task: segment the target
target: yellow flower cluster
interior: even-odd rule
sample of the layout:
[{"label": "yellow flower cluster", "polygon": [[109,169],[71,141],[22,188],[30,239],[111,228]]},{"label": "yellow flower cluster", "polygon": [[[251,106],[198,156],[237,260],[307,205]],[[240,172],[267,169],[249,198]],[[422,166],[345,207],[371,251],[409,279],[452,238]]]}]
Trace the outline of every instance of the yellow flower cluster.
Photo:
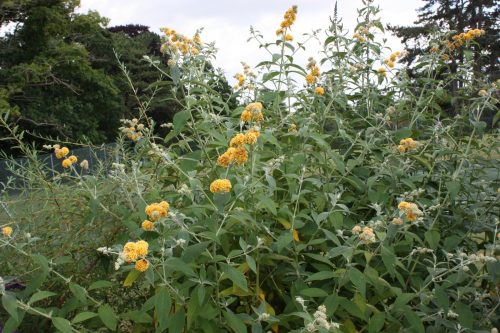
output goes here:
[{"label": "yellow flower cluster", "polygon": [[13,231],[13,229],[11,227],[7,226],[3,227],[2,228],[2,232],[3,236],[8,237],[10,237]]},{"label": "yellow flower cluster", "polygon": [[325,91],[323,87],[316,87],[314,93],[315,91],[315,94],[323,96],[325,93]]},{"label": "yellow flower cluster", "polygon": [[402,55],[402,53],[398,51],[397,51],[393,53],[388,58],[384,60],[384,64],[388,66],[386,67],[392,68],[390,69],[394,68],[395,64],[396,61],[397,63],[398,57],[399,59]]},{"label": "yellow flower cluster", "polygon": [[226,193],[230,191],[232,187],[231,182],[227,179],[217,179],[210,184],[210,191],[213,193],[221,193],[226,192]]},{"label": "yellow flower cluster", "polygon": [[286,34],[284,38],[285,38],[286,41],[293,41],[293,35],[290,34]]},{"label": "yellow flower cluster", "polygon": [[284,20],[281,22],[280,27],[276,32],[276,36],[284,35],[287,29],[291,27],[294,23],[296,21],[297,11],[297,6],[293,6],[287,10],[284,15]]},{"label": "yellow flower cluster", "polygon": [[307,68],[309,71],[309,72],[306,76],[306,82],[311,85],[315,83],[320,75],[320,70],[318,66],[317,67],[316,62],[312,57],[308,59],[308,63]]},{"label": "yellow flower cluster", "polygon": [[78,160],[76,156],[72,155],[62,161],[62,165],[64,168],[68,168],[69,167],[73,164],[77,163]]},{"label": "yellow flower cluster", "polygon": [[169,203],[165,201],[162,201],[158,203],[153,203],[145,207],[145,212],[149,217],[152,221],[157,221],[159,218],[167,216],[169,208]]},{"label": "yellow flower cluster", "polygon": [[296,133],[297,131],[297,125],[293,123],[292,123],[289,128],[288,131],[288,132],[292,133]]},{"label": "yellow flower cluster", "polygon": [[403,201],[399,203],[398,208],[399,210],[405,214],[407,219],[412,222],[417,220],[416,219],[423,214],[422,212],[415,203],[411,203],[404,201]]},{"label": "yellow flower cluster", "polygon": [[142,240],[140,240],[136,242],[128,242],[124,245],[123,250],[123,256],[126,262],[134,262],[138,260],[140,258],[144,258],[148,253],[148,249],[149,245],[146,241]]},{"label": "yellow flower cluster", "polygon": [[194,35],[192,39],[185,36],[179,33],[172,29],[168,28],[161,28],[160,30],[165,34],[167,41],[161,46],[160,51],[163,53],[165,53],[167,49],[174,53],[181,53],[184,55],[191,55],[195,56],[199,54],[201,46],[201,40],[198,32]]},{"label": "yellow flower cluster", "polygon": [[219,156],[217,160],[217,165],[224,167],[228,167],[230,164],[235,162],[240,165],[245,163],[248,159],[248,153],[245,147],[245,144],[253,145],[257,142],[257,138],[260,136],[260,132],[254,129],[250,129],[246,134],[239,133],[233,137],[230,141],[230,147],[226,151],[226,152]]},{"label": "yellow flower cluster", "polygon": [[377,74],[380,76],[385,77],[387,73],[386,74],[386,69],[384,67],[380,67],[379,69],[378,67]]},{"label": "yellow flower cluster", "polygon": [[262,122],[264,119],[262,112],[263,107],[262,103],[258,102],[254,102],[247,105],[241,115],[241,120],[245,122],[249,122],[254,121],[258,123]]},{"label": "yellow flower cluster", "polygon": [[366,226],[362,228],[358,225],[357,225],[352,228],[351,232],[355,235],[359,235],[359,238],[363,243],[368,244],[372,243],[376,241],[375,235],[372,228]]},{"label": "yellow flower cluster", "polygon": [[139,140],[140,139],[144,136],[143,132],[145,131],[145,127],[144,124],[140,124],[138,123],[138,119],[135,118],[131,120],[123,119],[120,121],[125,125],[119,128],[119,130],[127,136],[130,140],[135,141]]},{"label": "yellow flower cluster", "polygon": [[448,41],[446,47],[451,51],[460,47],[466,43],[468,41],[470,41],[478,37],[479,37],[485,33],[485,31],[481,29],[472,29],[472,30],[452,36],[452,41]]},{"label": "yellow flower cluster", "polygon": [[393,218],[392,223],[392,224],[397,225],[401,225],[403,224],[403,220],[401,218],[397,217],[395,218]]},{"label": "yellow flower cluster", "polygon": [[144,259],[139,259],[135,264],[135,269],[141,272],[145,272],[149,267],[149,263],[148,260]]},{"label": "yellow flower cluster", "polygon": [[362,43],[367,41],[367,37],[369,33],[369,28],[365,26],[359,26],[356,30],[354,34],[353,33],[353,38],[357,40],[357,42],[361,42]]},{"label": "yellow flower cluster", "polygon": [[152,221],[148,220],[144,220],[141,225],[142,229],[146,231],[150,231],[154,229],[154,223]]},{"label": "yellow flower cluster", "polygon": [[416,148],[418,144],[419,143],[411,138],[406,138],[401,140],[400,139],[400,143],[398,146],[398,151],[401,153],[408,152]]},{"label": "yellow flower cluster", "polygon": [[245,76],[243,75],[244,74],[238,73],[234,75],[234,78],[238,81],[237,83],[234,87],[235,90],[240,88],[243,87],[243,86],[245,82]]},{"label": "yellow flower cluster", "polygon": [[66,147],[59,148],[61,147],[57,144],[53,146],[54,150],[54,151],[56,158],[60,159],[67,156],[69,153],[69,149]]}]

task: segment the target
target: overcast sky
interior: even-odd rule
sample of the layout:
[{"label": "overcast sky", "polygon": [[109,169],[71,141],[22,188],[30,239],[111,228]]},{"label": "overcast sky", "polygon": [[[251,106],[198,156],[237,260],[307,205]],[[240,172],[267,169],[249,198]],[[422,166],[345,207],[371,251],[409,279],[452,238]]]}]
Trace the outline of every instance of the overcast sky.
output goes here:
[{"label": "overcast sky", "polygon": [[[215,41],[218,52],[216,66],[221,67],[234,84],[232,77],[235,73],[242,71],[240,62],[245,61],[252,67],[267,57],[263,50],[259,50],[255,41],[248,42],[250,25],[262,32],[268,41],[275,40],[275,31],[278,27],[287,8],[294,4],[298,6],[297,20],[292,29],[295,40],[301,40],[301,35],[316,29],[326,29],[329,24],[329,17],[333,12],[335,0],[297,0],[293,1],[271,0],[156,0],[81,0],[80,13],[96,9],[101,15],[110,19],[110,26],[126,24],[142,24],[150,27],[151,31],[159,33],[159,27],[170,27],[185,35],[192,36],[198,28],[205,28],[201,36],[203,41]],[[403,25],[411,24],[416,18],[416,9],[422,6],[422,0],[378,0],[374,2],[382,7],[381,18],[384,24]],[[356,23],[357,9],[362,5],[361,0],[338,0],[338,12],[346,27],[352,32]],[[297,59],[305,62],[307,57],[316,55],[317,46],[311,44],[307,51]],[[399,41],[387,34],[388,44],[394,49],[400,49]]]}]

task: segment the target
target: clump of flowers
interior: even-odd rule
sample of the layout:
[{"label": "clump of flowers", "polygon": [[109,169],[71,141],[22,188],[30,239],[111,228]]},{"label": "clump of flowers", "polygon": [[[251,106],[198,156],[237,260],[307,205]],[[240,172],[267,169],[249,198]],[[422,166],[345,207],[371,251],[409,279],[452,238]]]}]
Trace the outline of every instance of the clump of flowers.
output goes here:
[{"label": "clump of flowers", "polygon": [[386,67],[392,68],[390,69],[394,68],[395,64],[397,61],[402,55],[403,54],[399,51],[397,51],[393,53],[388,58],[384,60],[384,64],[388,66]]},{"label": "clump of flowers", "polygon": [[156,221],[161,218],[167,216],[169,209],[169,203],[165,201],[162,201],[158,203],[153,203],[145,207],[145,212],[149,217],[151,221]]},{"label": "clump of flowers", "polygon": [[245,82],[245,76],[243,74],[239,73],[238,73],[234,75],[234,78],[238,81],[236,85],[234,87],[235,90],[239,89],[243,87]]},{"label": "clump of flowers", "polygon": [[293,124],[290,124],[290,126],[288,130],[288,132],[292,133],[296,133],[297,131],[297,125],[295,123],[291,123]]},{"label": "clump of flowers", "polygon": [[135,262],[140,258],[144,258],[148,253],[149,244],[145,241],[144,240],[140,240],[136,242],[127,242],[124,246],[121,255],[126,262]]},{"label": "clump of flowers", "polygon": [[383,67],[381,67],[377,69],[377,74],[382,77],[385,77],[387,74],[387,72],[385,68]]},{"label": "clump of flowers", "polygon": [[1,232],[2,230],[2,235],[6,237],[10,237],[13,231],[12,227],[8,226],[4,226],[6,227],[2,227]]},{"label": "clump of flowers", "polygon": [[363,243],[368,244],[374,243],[376,240],[375,235],[372,228],[370,227],[364,226],[366,227],[363,227],[362,231],[359,235],[359,238]]},{"label": "clump of flowers", "polygon": [[316,94],[322,96],[325,94],[325,91],[323,87],[316,87],[314,91],[315,93]]},{"label": "clump of flowers", "polygon": [[141,259],[135,262],[135,268],[137,271],[144,272],[149,268],[149,261],[145,259]]},{"label": "clump of flowers", "polygon": [[54,151],[56,158],[60,159],[67,156],[69,153],[69,149],[66,147],[62,147],[61,149],[60,145],[57,144],[53,146],[54,150]]},{"label": "clump of flowers", "polygon": [[297,14],[297,6],[293,6],[290,8],[285,12],[283,21],[280,23],[280,27],[276,32],[276,36],[286,35],[286,31],[295,23]]},{"label": "clump of flowers", "polygon": [[309,72],[306,76],[306,82],[311,85],[315,83],[320,75],[320,70],[316,63],[316,62],[311,56],[308,60],[307,68]]},{"label": "clump of flowers", "polygon": [[400,139],[400,143],[398,147],[398,151],[401,153],[408,152],[415,149],[417,147],[418,143],[419,142],[411,138],[406,138],[401,140]]},{"label": "clump of flowers", "polygon": [[467,42],[472,40],[483,35],[485,31],[481,29],[472,29],[472,30],[452,36],[452,41],[448,41],[446,45],[447,48],[451,51],[461,47],[462,46]]},{"label": "clump of flowers", "polygon": [[202,46],[200,36],[198,31],[191,39],[183,35],[170,28],[162,28],[160,29],[165,35],[166,41],[161,45],[160,51],[164,54],[167,50],[174,54],[190,55],[194,56],[198,55]]},{"label": "clump of flowers", "polygon": [[217,179],[210,184],[210,191],[213,193],[226,193],[230,191],[232,187],[231,182],[227,179]]},{"label": "clump of flowers", "polygon": [[327,310],[325,306],[324,305],[320,305],[317,309],[313,315],[314,319],[314,320],[306,325],[306,330],[309,332],[315,332],[319,331],[323,329],[329,330],[333,329],[337,329],[340,327],[338,323],[332,322],[327,320],[326,310]]},{"label": "clump of flowers", "polygon": [[154,223],[152,221],[148,220],[144,220],[141,225],[142,229],[146,231],[150,231],[154,229]]},{"label": "clump of flowers", "polygon": [[264,119],[262,112],[263,107],[262,103],[258,102],[254,102],[247,105],[241,115],[241,121],[245,122],[249,122],[254,121],[258,123],[263,121]]},{"label": "clump of flowers", "polygon": [[144,133],[147,132],[147,128],[142,124],[139,123],[138,119],[134,118],[130,120],[126,119],[120,119],[121,123],[125,126],[120,127],[119,130],[126,135],[129,139],[133,141],[137,141],[143,137],[144,137]]},{"label": "clump of flowers", "polygon": [[393,218],[392,223],[392,224],[397,225],[401,225],[403,224],[403,220],[401,218],[397,217],[395,218]]},{"label": "clump of flowers", "polygon": [[411,222],[416,221],[419,216],[423,215],[423,213],[418,207],[415,203],[405,202],[407,201],[403,201],[399,203],[398,208],[401,212],[405,214],[406,218]]},{"label": "clump of flowers", "polygon": [[368,23],[368,25],[360,25],[355,31],[353,35],[353,38],[357,40],[357,42],[363,43],[367,41],[367,38],[370,33],[369,29],[371,25],[371,23]]},{"label": "clump of flowers", "polygon": [[255,129],[251,129],[245,134],[239,133],[233,137],[230,141],[230,147],[223,154],[218,157],[217,162],[218,166],[226,167],[235,162],[240,165],[246,163],[248,159],[248,153],[245,144],[249,144],[252,145],[256,143],[259,136],[260,136],[260,132]]}]

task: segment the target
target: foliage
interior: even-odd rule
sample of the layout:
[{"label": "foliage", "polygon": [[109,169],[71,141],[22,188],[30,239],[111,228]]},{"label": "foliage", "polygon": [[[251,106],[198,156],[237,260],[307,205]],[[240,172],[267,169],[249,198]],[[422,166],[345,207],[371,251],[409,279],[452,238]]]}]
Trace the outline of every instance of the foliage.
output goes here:
[{"label": "foliage", "polygon": [[[267,42],[263,34],[252,28],[252,39],[272,57],[240,75],[233,95],[227,96],[213,88],[224,81],[216,71],[205,70],[214,55],[214,47],[166,28],[162,50],[170,55],[167,69],[153,58],[145,59],[166,78],[154,86],[168,86],[181,109],[170,124],[159,124],[148,116],[149,99],[139,105],[138,117],[124,122],[116,149],[118,164],[91,175],[75,162],[54,178],[37,162],[37,151],[22,142],[22,132],[9,124],[10,114],[3,114],[1,124],[32,162],[15,168],[28,186],[18,197],[41,198],[45,225],[58,226],[64,221],[103,230],[99,238],[90,230],[77,234],[65,260],[56,260],[62,252],[38,242],[45,229],[34,227],[36,221],[4,199],[0,202],[8,217],[0,241],[2,262],[11,262],[3,276],[2,302],[7,333],[18,327],[41,327],[66,332],[124,331],[128,332],[482,332],[498,325],[498,262],[500,179],[498,130],[488,132],[480,117],[486,108],[498,110],[498,83],[471,81],[472,59],[455,73],[439,71],[447,65],[435,51],[424,54],[417,60],[426,77],[415,82],[397,62],[402,53],[389,54],[379,41],[384,29],[373,2],[364,0],[354,38],[350,38],[335,16],[323,41],[316,32],[295,42],[290,29],[297,17],[297,7],[289,8],[273,42]],[[457,117],[441,119],[439,100],[444,86],[459,79],[462,99]],[[75,247],[86,243],[98,251],[85,260],[101,259],[110,273],[96,271],[90,277],[79,270]],[[299,65],[294,60],[306,42],[321,41],[323,58]],[[72,233],[53,230],[53,242],[65,241]],[[71,159],[69,150],[53,146],[58,157]],[[24,289],[7,288],[19,280],[27,285]],[[241,106],[230,106],[233,96],[238,96]],[[32,258],[28,265],[13,255]],[[158,128],[169,129],[166,135],[159,135]]]}]

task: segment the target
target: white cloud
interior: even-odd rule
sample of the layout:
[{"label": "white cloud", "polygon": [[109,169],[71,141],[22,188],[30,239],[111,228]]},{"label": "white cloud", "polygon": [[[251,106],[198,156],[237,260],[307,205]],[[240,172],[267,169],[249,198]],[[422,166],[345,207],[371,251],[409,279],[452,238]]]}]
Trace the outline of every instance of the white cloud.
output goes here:
[{"label": "white cloud", "polygon": [[[291,4],[298,4],[298,15],[296,23],[293,27],[295,38],[300,40],[301,35],[316,29],[326,29],[329,24],[329,17],[333,14],[334,0],[297,0],[291,3],[283,1],[263,0],[239,0],[214,0],[210,1],[188,0],[146,0],[142,1],[122,0],[81,0],[80,13],[95,9],[102,15],[110,19],[110,26],[126,24],[141,24],[149,26],[152,31],[159,33],[159,27],[169,26],[186,35],[193,35],[198,28],[205,28],[201,38],[205,41],[215,41],[219,51],[216,62],[216,66],[223,68],[229,78],[237,72],[241,71],[240,61],[245,61],[252,66],[265,59],[266,53],[258,48],[255,42],[246,43],[250,35],[248,27],[252,26],[263,33],[267,40],[275,39],[274,31],[278,28],[284,12]],[[375,2],[380,5],[382,22],[394,25],[409,25],[417,18],[415,9],[422,6],[421,0],[380,0]],[[343,20],[345,27],[352,31],[356,23],[357,8],[361,6],[361,0],[338,0],[338,16]],[[318,48],[311,44],[307,54],[303,54],[296,59],[304,62],[308,56],[314,56]],[[387,34],[389,47],[400,48],[399,40]]]}]

